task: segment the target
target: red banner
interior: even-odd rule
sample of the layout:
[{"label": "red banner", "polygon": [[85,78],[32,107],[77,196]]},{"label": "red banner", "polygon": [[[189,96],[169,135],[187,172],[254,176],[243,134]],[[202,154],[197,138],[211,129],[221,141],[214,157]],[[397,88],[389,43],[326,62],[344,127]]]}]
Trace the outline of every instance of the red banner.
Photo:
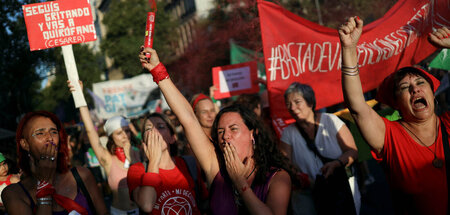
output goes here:
[{"label": "red banner", "polygon": [[22,7],[28,35],[28,39],[30,44],[30,50],[32,51],[86,42],[96,40],[97,38],[90,5],[88,0],[59,0],[33,4],[23,5]]},{"label": "red banner", "polygon": [[[267,76],[267,82],[272,119],[279,135],[283,128],[293,121],[285,106],[283,93],[293,81],[309,84],[315,92],[318,109],[343,102],[340,73],[341,61],[341,49],[337,30],[321,26],[300,17],[275,4],[266,1],[258,0],[258,4]],[[439,28],[443,26],[450,26],[450,2],[446,0],[399,0],[382,18],[364,26],[363,33],[359,42],[358,53],[362,86],[365,92],[375,89],[387,75],[402,67],[416,64],[434,52],[437,49],[427,42],[428,33],[434,28]],[[346,21],[342,16],[342,22]]]}]

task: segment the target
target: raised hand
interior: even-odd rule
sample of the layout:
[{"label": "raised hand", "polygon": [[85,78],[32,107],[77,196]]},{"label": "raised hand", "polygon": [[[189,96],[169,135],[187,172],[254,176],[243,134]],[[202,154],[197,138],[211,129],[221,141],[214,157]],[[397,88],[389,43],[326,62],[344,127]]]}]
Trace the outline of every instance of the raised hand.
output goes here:
[{"label": "raised hand", "polygon": [[[139,58],[141,63],[143,67],[149,71],[150,71],[160,63],[159,57],[154,49],[147,47],[141,46],[141,49],[139,54]],[[148,58],[148,53],[150,54],[150,58]]]},{"label": "raised hand", "polygon": [[340,26],[338,30],[339,34],[340,41],[343,48],[352,48],[356,47],[359,39],[362,33],[363,23],[363,22],[359,17],[355,16],[356,17],[350,17],[346,23]]},{"label": "raised hand", "polygon": [[255,166],[254,164],[254,160],[250,158],[246,158],[243,163],[239,157],[234,146],[230,143],[226,143],[224,149],[224,155],[226,167],[228,173],[230,177],[230,178],[236,186],[241,187],[247,183],[247,180],[251,175]]},{"label": "raised hand", "polygon": [[153,127],[146,129],[146,130],[144,134],[145,142],[143,145],[144,150],[145,154],[149,161],[148,168],[148,172],[153,172],[158,173],[159,171],[159,165],[161,161],[163,146],[163,144],[166,144],[163,138],[157,130],[157,129]]},{"label": "raised hand", "polygon": [[[67,80],[67,82],[70,92],[76,91],[75,86],[72,85],[70,81],[71,80]],[[80,79],[79,82],[79,84],[81,88],[82,91],[83,89],[83,83]]]},{"label": "raised hand", "polygon": [[431,33],[430,33],[428,38],[430,42],[431,43],[436,46],[440,48],[450,48],[450,31],[448,28],[444,27],[442,27]]}]

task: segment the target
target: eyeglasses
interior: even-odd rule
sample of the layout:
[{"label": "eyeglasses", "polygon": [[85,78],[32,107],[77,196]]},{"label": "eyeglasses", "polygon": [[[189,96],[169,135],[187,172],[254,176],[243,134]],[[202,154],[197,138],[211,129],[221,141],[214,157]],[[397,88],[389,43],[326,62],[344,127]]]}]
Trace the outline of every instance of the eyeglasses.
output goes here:
[{"label": "eyeglasses", "polygon": [[54,128],[51,128],[47,131],[44,130],[46,129],[40,129],[34,132],[31,136],[37,139],[38,140],[44,140],[48,135],[52,138],[57,139],[55,138],[59,138],[59,134],[58,130]]}]

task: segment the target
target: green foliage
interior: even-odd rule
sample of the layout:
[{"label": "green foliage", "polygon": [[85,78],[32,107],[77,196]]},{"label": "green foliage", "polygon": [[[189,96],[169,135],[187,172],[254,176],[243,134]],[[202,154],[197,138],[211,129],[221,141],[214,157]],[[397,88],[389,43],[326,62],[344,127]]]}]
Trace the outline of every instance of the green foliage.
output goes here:
[{"label": "green foliage", "polygon": [[[142,70],[137,57],[140,47],[144,42],[145,31],[147,12],[151,10],[147,0],[131,0],[121,1],[117,0],[111,2],[108,12],[105,14],[103,22],[106,26],[107,30],[106,38],[102,42],[101,47],[105,54],[113,59],[113,66],[121,70],[125,76],[133,76],[139,74]],[[163,10],[165,6],[165,1],[159,1],[157,6],[159,9],[156,14],[156,18],[154,42],[154,49],[158,50],[158,54],[162,62],[169,63],[172,56],[174,56],[174,51],[171,45],[178,37],[174,29],[177,27],[176,22],[171,19],[170,15]]]},{"label": "green foliage", "polygon": [[0,127],[15,130],[19,116],[27,112],[34,110],[38,101],[34,99],[38,92],[43,75],[41,73],[46,70],[49,61],[51,61],[52,50],[46,50],[30,52],[29,47],[25,24],[23,17],[23,13],[21,9],[21,5],[30,3],[34,3],[37,1],[22,0],[20,1],[3,1],[0,5],[0,21],[1,25],[0,32],[0,50],[1,54],[0,61],[0,75],[2,83],[0,86]]},{"label": "green foliage", "polygon": [[[67,86],[67,80],[68,80],[61,48],[55,48],[54,78],[52,81],[50,86],[42,90],[38,98],[40,102],[37,109],[50,110],[48,111],[58,112],[63,111],[64,115],[59,117],[63,117],[63,121],[77,120],[75,118],[77,111],[75,108],[72,96]],[[94,54],[90,48],[86,45],[80,44],[75,44],[73,48],[74,55],[80,80],[82,80],[85,88],[88,88],[92,90],[92,84],[100,81],[100,76],[105,69],[105,66],[103,62],[103,57],[99,54]],[[93,105],[92,100],[89,94],[85,93],[85,97],[88,103],[89,104]]]}]

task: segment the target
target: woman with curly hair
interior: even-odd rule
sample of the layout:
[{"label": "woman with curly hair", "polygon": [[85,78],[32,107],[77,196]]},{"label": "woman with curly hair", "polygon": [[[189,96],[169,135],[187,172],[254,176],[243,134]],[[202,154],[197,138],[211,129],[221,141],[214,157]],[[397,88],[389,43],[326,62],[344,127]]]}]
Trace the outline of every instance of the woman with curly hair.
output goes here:
[{"label": "woman with curly hair", "polygon": [[[144,68],[151,72],[155,82],[159,85],[170,107],[179,119],[185,130],[186,136],[199,163],[205,173],[207,182],[210,187],[210,204],[211,214],[286,214],[288,207],[291,188],[291,179],[288,171],[287,162],[277,148],[275,142],[269,137],[267,132],[253,112],[238,106],[231,106],[220,111],[215,119],[211,133],[214,144],[211,143],[208,137],[203,131],[190,105],[171,80],[165,68],[159,61],[156,51],[150,48],[142,48],[139,57]],[[146,57],[145,53],[151,53],[151,58]]]},{"label": "woman with curly hair", "polygon": [[93,214],[107,214],[106,207],[101,194],[90,171],[83,167],[76,167],[69,171],[69,167],[67,135],[60,120],[52,113],[45,111],[38,111],[26,114],[19,123],[16,134],[17,149],[19,161],[19,165],[23,172],[20,182],[9,186],[2,192],[2,197],[7,213],[12,215],[35,214],[80,214],[84,215]]}]

